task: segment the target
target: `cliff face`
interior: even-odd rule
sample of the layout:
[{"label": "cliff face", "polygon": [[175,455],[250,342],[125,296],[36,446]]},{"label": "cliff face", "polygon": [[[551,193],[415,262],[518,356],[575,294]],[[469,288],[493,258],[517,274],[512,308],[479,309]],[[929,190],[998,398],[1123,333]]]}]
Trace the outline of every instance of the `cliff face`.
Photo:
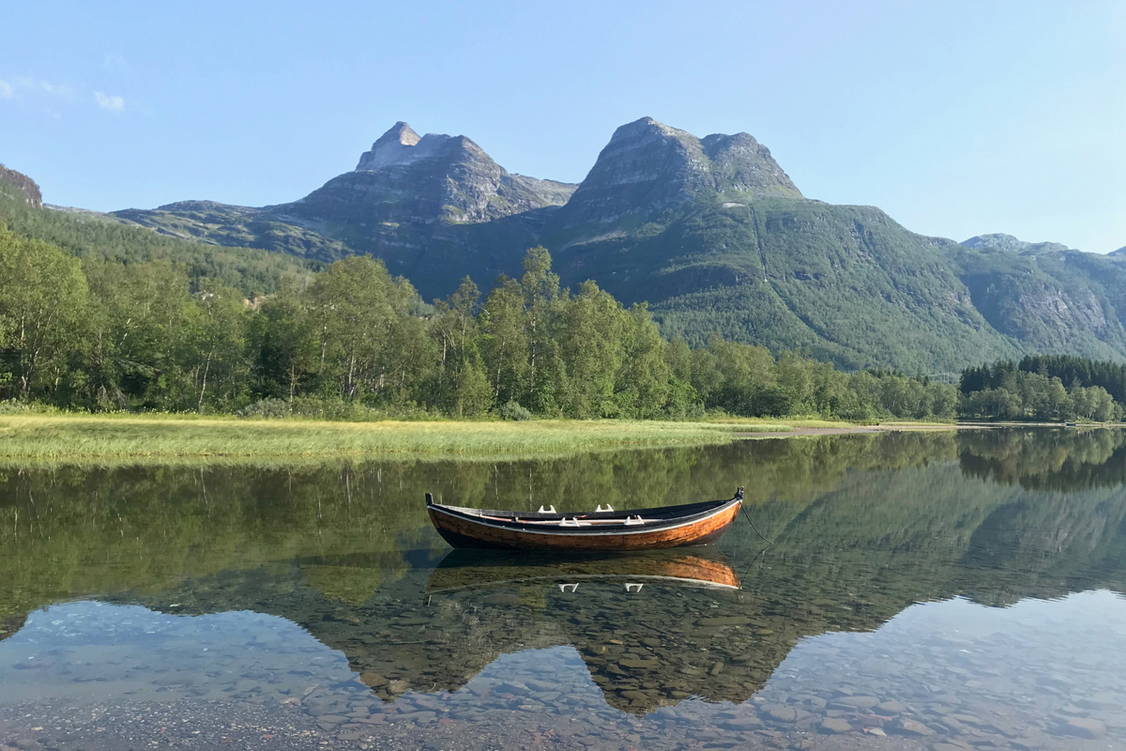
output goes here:
[{"label": "cliff face", "polygon": [[29,205],[36,207],[42,207],[42,196],[38,184],[30,177],[20,172],[8,168],[0,163],[0,182],[11,186],[20,191]]}]

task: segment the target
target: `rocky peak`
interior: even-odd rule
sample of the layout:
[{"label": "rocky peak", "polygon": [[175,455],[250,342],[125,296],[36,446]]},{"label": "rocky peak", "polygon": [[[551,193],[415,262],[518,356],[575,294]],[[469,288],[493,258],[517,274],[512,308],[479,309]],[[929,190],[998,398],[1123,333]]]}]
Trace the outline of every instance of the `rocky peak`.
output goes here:
[{"label": "rocky peak", "polygon": [[392,166],[405,165],[437,157],[456,159],[462,157],[467,152],[476,158],[489,159],[488,155],[469,139],[463,136],[451,136],[443,134],[427,134],[421,137],[405,122],[399,121],[374,142],[371,149],[361,155],[355,171],[373,171]]},{"label": "rocky peak", "polygon": [[377,140],[373,146],[377,145],[382,142],[392,142],[406,146],[412,146],[418,143],[422,139],[405,121],[398,121]]},{"label": "rocky peak", "polygon": [[618,127],[566,208],[573,221],[609,222],[629,213],[658,211],[688,200],[702,193],[736,191],[757,197],[774,196],[801,198],[801,193],[773,158],[768,150],[748,134],[714,134],[701,139],[688,132],[660,123],[649,116]]},{"label": "rocky peak", "polygon": [[400,120],[374,142],[370,150],[363,153],[355,169],[330,180],[326,185],[297,202],[276,207],[288,215],[315,222],[324,221],[367,227],[392,227],[404,224],[427,227],[451,223],[478,223],[538,208],[560,205],[568,199],[575,186],[510,174],[468,137],[429,133],[421,136],[406,123]]}]

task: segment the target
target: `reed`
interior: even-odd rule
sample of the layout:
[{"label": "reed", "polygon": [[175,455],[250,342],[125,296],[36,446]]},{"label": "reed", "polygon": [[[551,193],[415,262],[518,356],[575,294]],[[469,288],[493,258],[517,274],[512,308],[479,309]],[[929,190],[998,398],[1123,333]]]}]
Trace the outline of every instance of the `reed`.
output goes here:
[{"label": "reed", "polygon": [[11,465],[34,464],[172,464],[193,463],[268,464],[321,463],[326,461],[379,459],[491,461],[556,457],[596,451],[725,444],[753,432],[787,432],[806,427],[846,427],[850,424],[810,419],[779,420],[736,418],[709,418],[699,421],[564,420],[496,421],[411,421],[337,422],[295,418],[262,420],[166,414],[32,414],[0,415],[0,463]]},{"label": "reed", "polygon": [[343,458],[466,459],[490,460],[555,456],[598,450],[719,444],[734,440],[734,433],[747,427],[706,422],[532,420],[524,422],[432,421],[329,422],[309,420],[252,420],[174,416],[21,415],[0,417],[0,460],[7,462],[83,462],[93,460],[126,460],[139,463],[163,463],[169,460],[235,461],[325,459]]}]

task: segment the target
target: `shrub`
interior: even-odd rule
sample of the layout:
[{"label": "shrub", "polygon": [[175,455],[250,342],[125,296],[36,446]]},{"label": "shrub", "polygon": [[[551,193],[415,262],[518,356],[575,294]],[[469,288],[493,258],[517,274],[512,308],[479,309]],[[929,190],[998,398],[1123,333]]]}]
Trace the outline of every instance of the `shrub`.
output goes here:
[{"label": "shrub", "polygon": [[236,413],[239,417],[261,419],[274,419],[291,417],[293,413],[292,406],[289,401],[278,398],[266,398],[255,402],[241,409]]},{"label": "shrub", "polygon": [[37,414],[60,414],[64,412],[55,406],[32,402],[23,402],[13,399],[8,400],[0,400],[0,415]]},{"label": "shrub", "polygon": [[532,419],[532,413],[527,409],[514,400],[510,400],[498,409],[498,414],[503,420],[524,421]]}]

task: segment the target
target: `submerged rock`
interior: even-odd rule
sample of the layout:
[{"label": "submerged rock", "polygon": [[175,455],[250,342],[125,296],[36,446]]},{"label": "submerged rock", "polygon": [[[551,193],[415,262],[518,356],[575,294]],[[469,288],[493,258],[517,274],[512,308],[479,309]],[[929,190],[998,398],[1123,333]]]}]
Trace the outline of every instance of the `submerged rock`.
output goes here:
[{"label": "submerged rock", "polygon": [[823,719],[818,728],[823,732],[833,734],[845,733],[853,730],[851,723],[841,718],[836,718],[831,717]]},{"label": "submerged rock", "polygon": [[1064,720],[1058,728],[1061,734],[1090,739],[1096,739],[1102,737],[1106,731],[1106,727],[1104,723],[1098,719],[1087,717],[1075,717]]}]

